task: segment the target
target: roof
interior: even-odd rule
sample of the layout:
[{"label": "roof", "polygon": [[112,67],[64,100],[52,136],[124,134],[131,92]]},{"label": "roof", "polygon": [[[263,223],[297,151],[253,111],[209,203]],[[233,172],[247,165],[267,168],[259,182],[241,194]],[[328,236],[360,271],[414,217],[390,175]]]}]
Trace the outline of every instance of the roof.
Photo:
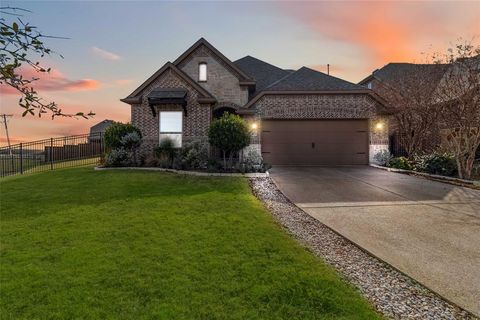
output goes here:
[{"label": "roof", "polygon": [[154,81],[161,75],[168,70],[172,70],[175,74],[181,78],[195,89],[200,95],[199,100],[203,100],[203,102],[207,102],[211,103],[216,101],[215,97],[212,95],[210,93],[173,64],[170,62],[168,62],[163,66],[134,91],[130,95],[120,101],[127,103],[139,103],[141,98],[140,93],[149,85]]},{"label": "roof", "polygon": [[174,65],[177,66],[189,56],[193,52],[199,47],[203,45],[211,51],[231,69],[241,81],[245,81],[245,84],[254,85],[254,80],[247,75],[218,50],[205,39],[202,37],[173,62]]},{"label": "roof", "polygon": [[186,100],[187,90],[182,88],[156,88],[150,92],[147,96],[148,101],[150,105],[170,103],[175,103],[186,104]]},{"label": "roof", "polygon": [[379,69],[375,70],[371,75],[359,82],[359,84],[364,84],[374,79],[376,79],[392,87],[411,87],[420,84],[429,91],[433,91],[438,85],[449,65],[445,64],[424,64],[402,63],[390,63]]},{"label": "roof", "polygon": [[150,98],[156,98],[175,99],[181,99],[186,97],[187,91],[186,89],[180,88],[156,88],[149,93],[147,97]]},{"label": "roof", "polygon": [[273,83],[264,89],[266,91],[337,91],[348,90],[346,91],[359,90],[364,91],[365,87],[337,78],[326,74],[303,66],[302,68]]},{"label": "roof", "polygon": [[283,78],[293,72],[293,70],[285,70],[263,61],[254,57],[247,55],[249,56],[244,57],[233,62],[233,64],[239,68],[251,78],[255,79],[256,83],[256,93],[260,92],[266,87],[275,82]]},{"label": "roof", "polygon": [[98,126],[105,125],[109,125],[114,123],[115,121],[108,119],[104,119],[106,120],[103,120],[99,122],[92,126],[90,127],[93,128],[94,128]]}]

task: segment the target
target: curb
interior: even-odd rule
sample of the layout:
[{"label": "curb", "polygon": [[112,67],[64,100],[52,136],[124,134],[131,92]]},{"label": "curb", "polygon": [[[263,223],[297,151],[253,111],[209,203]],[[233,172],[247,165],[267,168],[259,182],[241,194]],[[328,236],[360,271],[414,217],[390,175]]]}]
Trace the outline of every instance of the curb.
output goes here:
[{"label": "curb", "polygon": [[402,173],[423,176],[432,178],[449,182],[457,182],[466,184],[474,186],[480,186],[480,181],[476,180],[468,180],[457,178],[431,174],[420,172],[410,170],[400,169],[391,168],[378,165],[374,164],[369,164],[369,166],[379,169],[391,172]]},{"label": "curb", "polygon": [[97,166],[93,169],[98,171],[115,170],[128,170],[151,171],[166,172],[178,174],[183,175],[200,176],[223,177],[233,177],[256,178],[262,178],[269,177],[269,172],[261,173],[230,173],[208,172],[190,171],[170,169],[165,168],[149,167],[103,167]]}]

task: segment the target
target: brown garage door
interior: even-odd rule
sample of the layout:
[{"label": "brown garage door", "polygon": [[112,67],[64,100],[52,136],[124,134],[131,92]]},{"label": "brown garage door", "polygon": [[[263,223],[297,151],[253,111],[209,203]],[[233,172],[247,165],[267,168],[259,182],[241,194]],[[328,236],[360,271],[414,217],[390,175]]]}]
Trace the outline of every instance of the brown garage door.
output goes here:
[{"label": "brown garage door", "polygon": [[368,164],[368,120],[263,120],[262,125],[262,154],[266,162],[275,165],[361,165]]}]

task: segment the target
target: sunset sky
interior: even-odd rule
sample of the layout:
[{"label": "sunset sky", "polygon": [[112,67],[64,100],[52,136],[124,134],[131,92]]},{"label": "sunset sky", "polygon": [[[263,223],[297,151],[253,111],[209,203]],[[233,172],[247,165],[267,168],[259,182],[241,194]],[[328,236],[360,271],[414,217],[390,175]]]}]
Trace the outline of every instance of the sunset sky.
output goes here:
[{"label": "sunset sky", "polygon": [[[44,65],[52,67],[53,71],[37,82],[38,91],[46,101],[55,101],[67,111],[95,111],[95,118],[88,120],[28,117],[22,118],[17,95],[7,88],[1,87],[1,113],[15,114],[8,124],[13,143],[57,136],[86,133],[89,127],[105,118],[127,122],[130,115],[129,105],[119,102],[166,62],[174,60],[200,37],[204,37],[232,61],[249,54],[283,68],[296,69],[304,65],[324,72],[330,63],[332,74],[355,83],[389,62],[424,62],[426,58],[420,53],[445,50],[460,37],[478,42],[480,35],[480,2],[243,2],[11,2],[2,0],[2,6],[20,7],[33,11],[24,15],[23,19],[38,27],[44,34],[65,37],[69,39],[48,39],[47,46],[64,55],[63,59],[55,54],[44,60]],[[5,145],[5,132],[2,126],[0,144]]]}]

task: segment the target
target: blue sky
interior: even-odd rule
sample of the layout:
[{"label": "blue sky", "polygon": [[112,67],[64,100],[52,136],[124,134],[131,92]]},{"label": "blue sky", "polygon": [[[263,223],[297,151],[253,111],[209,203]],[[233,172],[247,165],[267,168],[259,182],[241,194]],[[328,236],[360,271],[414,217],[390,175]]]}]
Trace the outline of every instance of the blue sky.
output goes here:
[{"label": "blue sky", "polygon": [[[480,2],[309,2],[125,2],[44,2],[2,1],[2,6],[21,7],[32,11],[23,18],[46,34],[69,38],[48,40],[47,45],[63,55],[64,59],[53,55],[43,62],[55,69],[52,77],[63,86],[45,85],[45,91],[38,90],[46,99],[53,100],[65,106],[65,110],[97,112],[96,118],[91,120],[60,119],[56,120],[18,117],[21,111],[17,104],[18,96],[2,94],[1,101],[2,112],[12,113],[16,116],[11,121],[11,132],[15,142],[84,132],[93,124],[106,118],[124,121],[129,121],[129,106],[118,101],[133,90],[167,61],[172,61],[198,39],[204,37],[233,61],[248,54],[284,68],[296,69],[304,65],[324,72],[328,62],[331,66],[332,74],[356,83],[380,66],[392,61],[421,62],[420,52],[433,49],[443,50],[459,37],[471,38],[480,32]],[[46,83],[53,79],[40,79]]]}]

